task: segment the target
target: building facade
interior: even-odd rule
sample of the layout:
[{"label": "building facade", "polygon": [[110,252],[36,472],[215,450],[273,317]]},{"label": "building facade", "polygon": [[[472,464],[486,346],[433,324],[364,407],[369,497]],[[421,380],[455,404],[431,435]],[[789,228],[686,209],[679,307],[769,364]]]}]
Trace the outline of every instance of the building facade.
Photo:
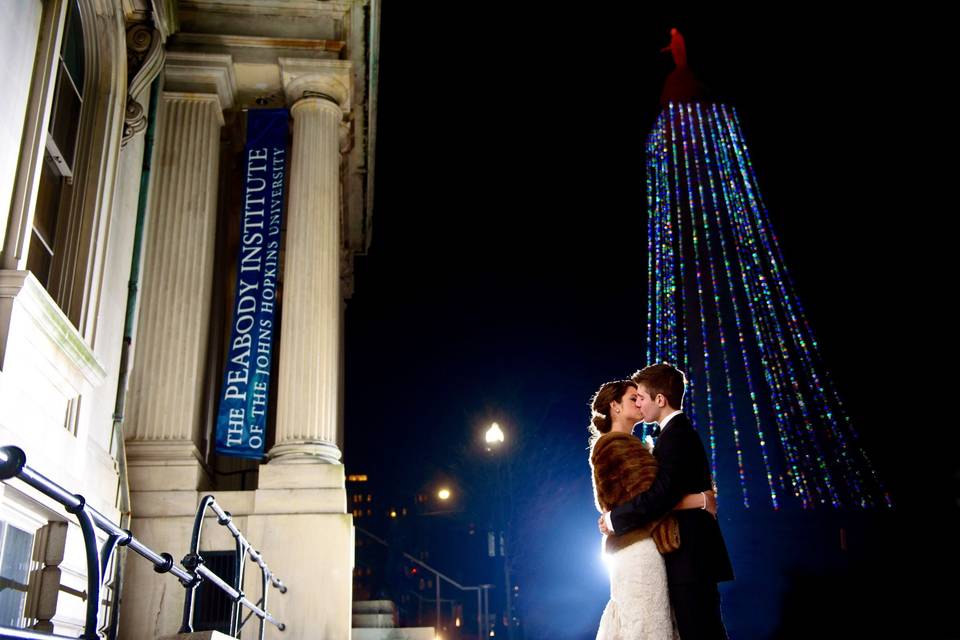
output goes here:
[{"label": "building facade", "polygon": [[[23,448],[30,466],[76,494],[151,547],[180,560],[187,551],[195,512],[201,497],[211,492],[290,590],[284,595],[271,594],[270,611],[287,625],[286,638],[349,638],[354,535],[342,464],[342,310],[352,291],[352,259],[369,247],[372,209],[379,15],[377,1],[223,0],[20,0],[7,4],[1,48],[8,94],[0,110],[0,443]],[[285,207],[277,291],[277,341],[272,353],[271,402],[263,461],[222,457],[214,451],[217,406],[231,324],[242,201],[245,112],[265,107],[290,109]],[[0,562],[6,590],[0,591],[0,626],[25,627],[71,635],[83,629],[86,565],[80,529],[62,507],[14,478],[0,485]],[[178,631],[184,590],[173,576],[156,574],[149,563],[129,552],[109,572],[100,624],[116,620],[117,638],[157,638]],[[234,549],[228,532],[208,526],[200,549],[213,552]],[[259,597],[259,571],[248,569],[245,593]],[[268,626],[268,638],[282,635]]]}]

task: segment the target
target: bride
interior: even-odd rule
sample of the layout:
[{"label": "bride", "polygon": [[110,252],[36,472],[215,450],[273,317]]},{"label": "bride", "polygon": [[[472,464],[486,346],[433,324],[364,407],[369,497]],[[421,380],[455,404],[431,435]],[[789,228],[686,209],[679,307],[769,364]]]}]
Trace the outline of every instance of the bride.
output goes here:
[{"label": "bride", "polygon": [[[674,640],[679,637],[676,632],[671,609],[664,561],[662,555],[678,549],[680,544],[678,524],[672,515],[668,515],[649,526],[631,531],[623,535],[604,537],[604,552],[610,576],[611,596],[600,621],[597,640]],[[643,419],[637,404],[637,385],[629,379],[604,383],[592,398],[591,405],[592,413],[590,447],[594,494],[598,511],[605,512],[647,489],[652,484],[657,472],[657,462],[646,446],[632,434],[634,426]],[[708,501],[705,495],[699,493],[686,496],[674,509],[715,509],[715,502]]]}]

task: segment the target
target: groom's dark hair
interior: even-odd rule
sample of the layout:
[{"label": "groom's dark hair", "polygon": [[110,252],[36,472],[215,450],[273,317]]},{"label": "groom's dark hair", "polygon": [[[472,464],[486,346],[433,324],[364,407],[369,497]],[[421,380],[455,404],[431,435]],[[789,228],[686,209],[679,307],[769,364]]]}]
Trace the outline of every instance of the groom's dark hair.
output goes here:
[{"label": "groom's dark hair", "polygon": [[680,410],[685,390],[686,379],[684,373],[667,363],[660,363],[648,366],[634,373],[631,378],[638,386],[642,385],[654,399],[659,393],[663,395],[671,407]]}]

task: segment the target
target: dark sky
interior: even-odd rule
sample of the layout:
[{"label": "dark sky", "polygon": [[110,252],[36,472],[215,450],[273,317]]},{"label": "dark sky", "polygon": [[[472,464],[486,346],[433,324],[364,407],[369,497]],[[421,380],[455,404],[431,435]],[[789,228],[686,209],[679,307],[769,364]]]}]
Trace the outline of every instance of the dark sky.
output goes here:
[{"label": "dark sky", "polygon": [[[957,460],[945,465],[926,453],[907,454],[920,410],[950,398],[952,382],[945,378],[947,305],[941,285],[948,254],[937,254],[949,214],[936,158],[946,149],[937,101],[947,87],[939,72],[935,38],[918,15],[864,16],[832,6],[831,12],[715,9],[708,13],[621,11],[609,4],[564,11],[484,4],[386,3],[383,12],[373,240],[369,255],[357,258],[356,293],[347,306],[346,440],[344,454],[348,472],[369,472],[385,485],[411,493],[441,477],[467,473],[481,429],[496,418],[516,444],[514,463],[543,472],[571,499],[588,533],[594,519],[585,449],[588,397],[605,380],[625,376],[642,366],[646,283],[644,140],[657,115],[660,86],[673,64],[658,50],[668,44],[671,25],[686,35],[690,65],[704,83],[738,107],[759,181],[792,275],[831,372],[869,451],[900,505],[918,504],[952,485]],[[562,499],[536,514],[546,531],[565,508]],[[939,437],[951,429],[936,420],[926,428]]]},{"label": "dark sky", "polygon": [[672,62],[659,49],[669,43],[669,26],[678,25],[686,35],[690,64],[703,82],[738,106],[763,194],[784,248],[787,264],[836,380],[866,440],[899,419],[908,392],[891,393],[904,384],[878,378],[878,372],[943,360],[930,351],[938,318],[917,312],[941,272],[924,247],[945,216],[931,159],[938,130],[931,103],[917,97],[927,88],[937,88],[926,51],[908,33],[915,16],[887,16],[870,25],[853,13],[823,15],[722,11],[660,15],[605,13],[450,11],[421,5],[383,8],[376,197],[371,251],[357,260],[356,292],[347,310],[347,466],[363,465],[372,451],[387,447],[427,463],[491,415],[509,421],[508,407],[584,425],[587,397],[600,383],[641,367],[645,301],[645,238],[636,234],[645,219],[644,140],[658,112],[658,93]]}]

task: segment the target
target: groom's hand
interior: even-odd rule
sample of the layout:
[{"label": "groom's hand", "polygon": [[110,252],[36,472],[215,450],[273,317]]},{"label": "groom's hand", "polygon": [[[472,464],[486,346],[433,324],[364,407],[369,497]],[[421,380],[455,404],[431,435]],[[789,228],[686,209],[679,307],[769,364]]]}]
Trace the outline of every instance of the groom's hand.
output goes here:
[{"label": "groom's hand", "polygon": [[601,533],[608,536],[613,535],[613,531],[612,531],[607,527],[605,518],[606,512],[599,517],[598,523],[599,527]]}]

